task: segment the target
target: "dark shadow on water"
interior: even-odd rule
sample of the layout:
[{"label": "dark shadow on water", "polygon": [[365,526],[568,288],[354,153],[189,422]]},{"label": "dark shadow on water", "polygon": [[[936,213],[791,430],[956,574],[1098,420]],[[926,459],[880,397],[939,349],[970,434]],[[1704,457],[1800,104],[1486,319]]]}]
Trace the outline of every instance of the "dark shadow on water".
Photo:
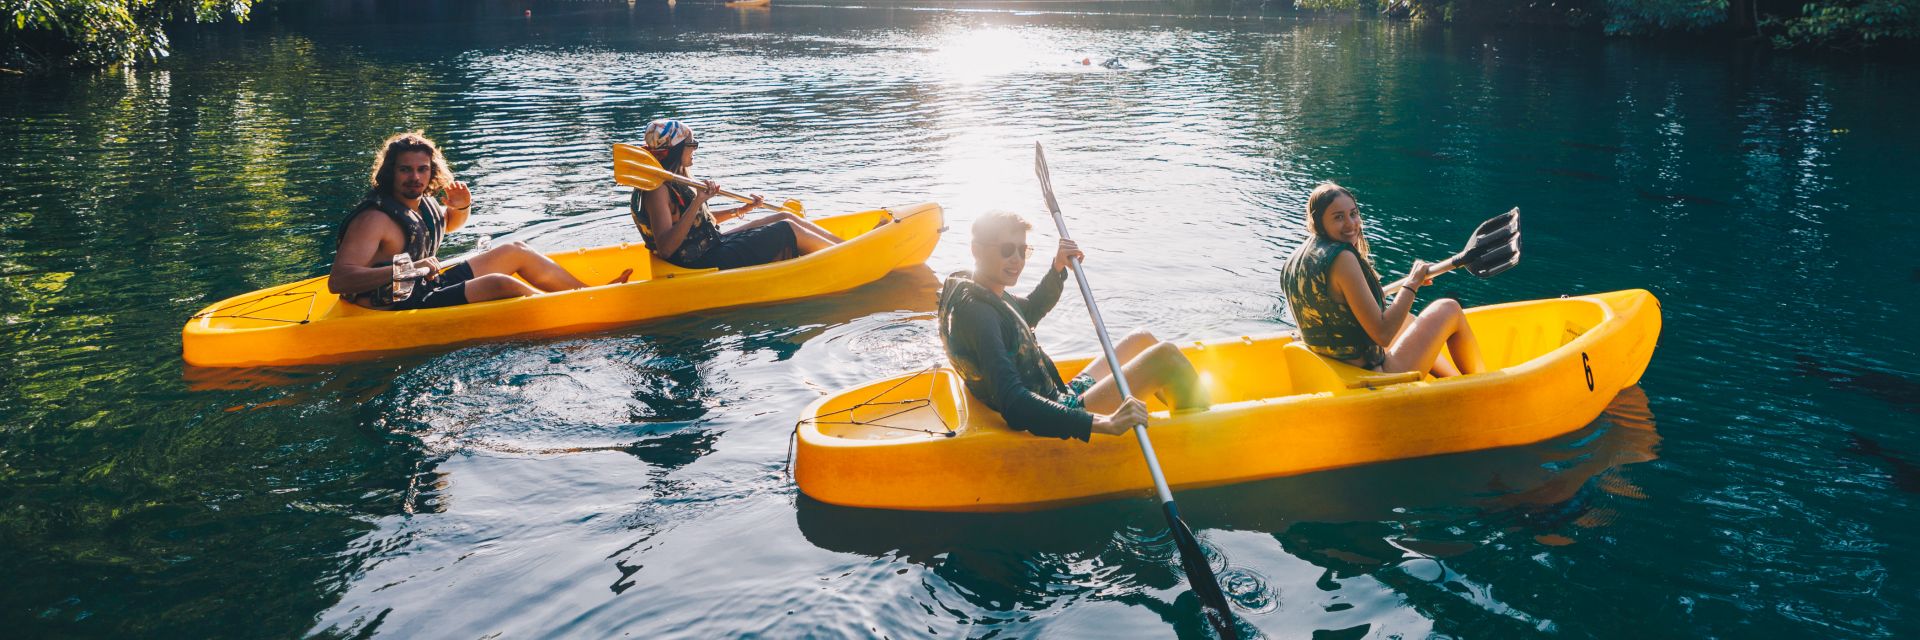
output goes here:
[{"label": "dark shadow on water", "polygon": [[1855,431],[1849,433],[1851,443],[1848,452],[1878,460],[1887,464],[1893,480],[1894,487],[1901,491],[1909,493],[1920,493],[1920,466],[1900,456],[1899,452],[1887,450],[1877,441]]},{"label": "dark shadow on water", "polygon": [[[1644,492],[1621,475],[1621,467],[1655,459],[1659,441],[1644,391],[1637,387],[1624,391],[1598,420],[1580,431],[1537,444],[1350,468],[1244,484],[1181,492],[1177,497],[1186,518],[1206,542],[1207,529],[1270,532],[1288,553],[1328,570],[1322,581],[1366,575],[1378,578],[1425,615],[1483,633],[1527,636],[1539,633],[1529,622],[1491,612],[1461,593],[1469,587],[1430,574],[1459,578],[1446,559],[1474,553],[1495,536],[1544,548],[1575,543],[1569,536],[1607,524],[1607,495],[1644,499]],[[1126,601],[1151,599],[1117,586],[1138,585],[1164,589],[1182,582],[1177,555],[1153,504],[1146,496],[1042,512],[1013,514],[920,513],[850,508],[825,504],[802,495],[796,499],[796,517],[803,536],[819,548],[880,558],[895,558],[928,567],[976,607],[1043,610],[1086,597],[1095,590],[1132,594]],[[1205,635],[1198,603],[1187,593],[1171,607],[1157,602],[1152,608],[1185,636]],[[1092,577],[1073,567],[1091,558],[1110,571]],[[1231,576],[1231,558],[1214,557],[1215,568]],[[1239,604],[1278,593],[1234,595]]]},{"label": "dark shadow on water", "polygon": [[1457,153],[1437,150],[1421,147],[1412,147],[1402,146],[1395,149],[1399,155],[1409,158],[1437,163],[1450,163],[1461,162],[1462,158]]},{"label": "dark shadow on water", "polygon": [[1877,399],[1909,413],[1920,413],[1920,382],[1896,374],[1865,368],[1848,368],[1819,360],[1808,354],[1798,353],[1795,358],[1800,375],[1827,381],[1832,388],[1866,395]]},{"label": "dark shadow on water", "polygon": [[675,433],[636,442],[626,448],[627,452],[657,469],[669,471],[683,467],[713,452],[718,434],[708,430]]}]

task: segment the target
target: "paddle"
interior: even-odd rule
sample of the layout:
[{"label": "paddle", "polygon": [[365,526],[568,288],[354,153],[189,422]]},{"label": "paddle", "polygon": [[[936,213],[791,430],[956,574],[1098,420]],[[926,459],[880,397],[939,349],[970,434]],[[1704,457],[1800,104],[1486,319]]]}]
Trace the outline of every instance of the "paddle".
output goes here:
[{"label": "paddle", "polygon": [[[1520,212],[1517,207],[1484,222],[1478,226],[1462,251],[1430,267],[1428,279],[1458,268],[1465,268],[1469,273],[1482,278],[1490,277],[1518,265],[1521,255]],[[1384,294],[1389,295],[1411,283],[1406,277],[1383,288]]]},{"label": "paddle", "polygon": [[[1233,614],[1215,575],[1189,526],[1182,520],[1158,461],[1144,424],[1139,424],[1133,430],[1146,462],[1171,532],[1181,556],[1182,565],[1191,587],[1209,613],[1207,617],[1222,637],[1232,639],[1238,637]],[[1074,257],[1071,262],[1079,287],[1087,306],[1114,380],[1123,399],[1132,397],[1118,357],[1107,331],[1079,259]],[[1062,214],[1051,186],[1049,172],[1041,145],[1036,141],[1035,169],[1047,205],[1062,239],[1070,238]]]},{"label": "paddle", "polygon": [[[627,144],[613,144],[613,150],[615,179],[617,183],[643,190],[657,189],[664,181],[672,181],[694,187],[701,187],[704,183],[665,169],[651,153],[640,147]],[[785,211],[804,218],[804,207],[800,201],[788,199],[778,207],[763,203],[763,207],[774,210]],[[725,190],[718,190],[717,194],[745,202],[751,202],[751,198]]]}]

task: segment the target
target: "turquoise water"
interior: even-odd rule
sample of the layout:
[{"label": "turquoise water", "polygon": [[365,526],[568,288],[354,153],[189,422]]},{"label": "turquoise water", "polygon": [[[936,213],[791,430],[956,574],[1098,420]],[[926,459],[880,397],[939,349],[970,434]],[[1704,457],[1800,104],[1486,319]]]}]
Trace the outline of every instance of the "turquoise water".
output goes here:
[{"label": "turquoise water", "polygon": [[[701,131],[703,174],[826,212],[935,200],[957,231],[995,207],[1041,215],[1030,152],[1039,139],[1109,323],[1183,340],[1284,330],[1278,264],[1304,236],[1299,210],[1314,183],[1334,178],[1358,190],[1385,273],[1450,253],[1477,221],[1516,205],[1526,213],[1527,261],[1492,281],[1449,275],[1431,289],[1475,304],[1640,287],[1662,297],[1666,331],[1648,373],[1591,426],[1540,444],[1181,493],[1181,505],[1233,592],[1245,631],[1275,637],[1898,637],[1920,629],[1915,494],[1920,491],[1920,365],[1915,346],[1920,234],[1907,188],[1920,140],[1907,115],[1920,96],[1910,62],[1813,60],[1731,49],[1289,16],[1204,17],[1194,5],[1151,3],[898,8],[783,5],[752,12],[686,2],[676,7],[576,4],[424,15],[343,13],[185,37],[156,69],[69,79],[0,78],[0,218],[0,560],[0,622],[29,636],[617,636],[1157,637],[1207,634],[1154,504],[1144,498],[1010,517],[908,514],[831,508],[800,496],[785,473],[788,434],[802,406],[830,390],[923,366],[940,357],[931,311],[939,274],[967,266],[964,232],[947,233],[928,265],[841,296],[687,317],[572,338],[504,342],[349,366],[230,371],[184,368],[177,336],[186,316],[214,300],[324,271],[337,219],[361,192],[374,144],[394,130],[421,128],[440,141],[479,202],[472,227],[450,238],[457,251],[484,235],[556,249],[633,240],[607,145],[640,139],[646,120],[671,114]],[[1038,333],[1056,355],[1097,349],[1079,300],[1064,300]],[[1072,63],[1116,56],[1135,69],[1108,73]]]}]

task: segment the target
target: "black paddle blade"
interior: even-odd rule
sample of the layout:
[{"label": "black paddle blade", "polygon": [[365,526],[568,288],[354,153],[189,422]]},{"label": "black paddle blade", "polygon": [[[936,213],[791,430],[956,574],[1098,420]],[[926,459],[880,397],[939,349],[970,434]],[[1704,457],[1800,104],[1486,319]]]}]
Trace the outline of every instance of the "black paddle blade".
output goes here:
[{"label": "black paddle blade", "polygon": [[1516,208],[1484,221],[1473,232],[1460,255],[1465,262],[1471,262],[1481,254],[1507,242],[1519,233],[1519,209]]},{"label": "black paddle blade", "polygon": [[1050,179],[1050,173],[1044,155],[1043,149],[1040,143],[1036,141],[1035,146],[1036,158],[1035,171],[1043,193],[1044,199],[1051,213],[1057,216],[1060,215],[1061,210],[1054,195]]},{"label": "black paddle blade", "polygon": [[1521,252],[1520,213],[1518,207],[1480,224],[1470,238],[1466,247],[1454,262],[1478,277],[1489,277],[1511,268],[1519,262]]},{"label": "black paddle blade", "polygon": [[1464,269],[1476,276],[1484,278],[1499,274],[1517,265],[1521,258],[1520,235],[1515,235],[1508,244],[1499,246],[1485,253],[1478,259],[1466,265]]},{"label": "black paddle blade", "polygon": [[1170,501],[1162,503],[1171,534],[1180,553],[1182,566],[1190,587],[1203,604],[1203,610],[1209,621],[1222,638],[1233,640],[1238,638],[1237,625],[1229,603],[1207,559],[1191,529],[1180,516],[1176,504]]}]

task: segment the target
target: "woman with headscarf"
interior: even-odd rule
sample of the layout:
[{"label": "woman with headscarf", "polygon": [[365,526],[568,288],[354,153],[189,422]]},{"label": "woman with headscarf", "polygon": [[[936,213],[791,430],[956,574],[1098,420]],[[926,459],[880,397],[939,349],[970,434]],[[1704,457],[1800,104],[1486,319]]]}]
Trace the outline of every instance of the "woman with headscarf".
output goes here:
[{"label": "woman with headscarf", "polygon": [[[726,231],[719,230],[718,223],[766,206],[761,196],[754,195],[751,202],[738,208],[711,212],[705,203],[720,190],[716,183],[708,179],[697,189],[670,180],[649,191],[635,191],[632,207],[634,221],[650,251],[670,263],[687,268],[710,268],[729,269],[770,263],[816,252],[840,243],[842,239],[823,228],[789,212],[780,211]],[[698,144],[690,127],[675,120],[661,119],[648,124],[643,145],[666,169],[687,177]]]}]

